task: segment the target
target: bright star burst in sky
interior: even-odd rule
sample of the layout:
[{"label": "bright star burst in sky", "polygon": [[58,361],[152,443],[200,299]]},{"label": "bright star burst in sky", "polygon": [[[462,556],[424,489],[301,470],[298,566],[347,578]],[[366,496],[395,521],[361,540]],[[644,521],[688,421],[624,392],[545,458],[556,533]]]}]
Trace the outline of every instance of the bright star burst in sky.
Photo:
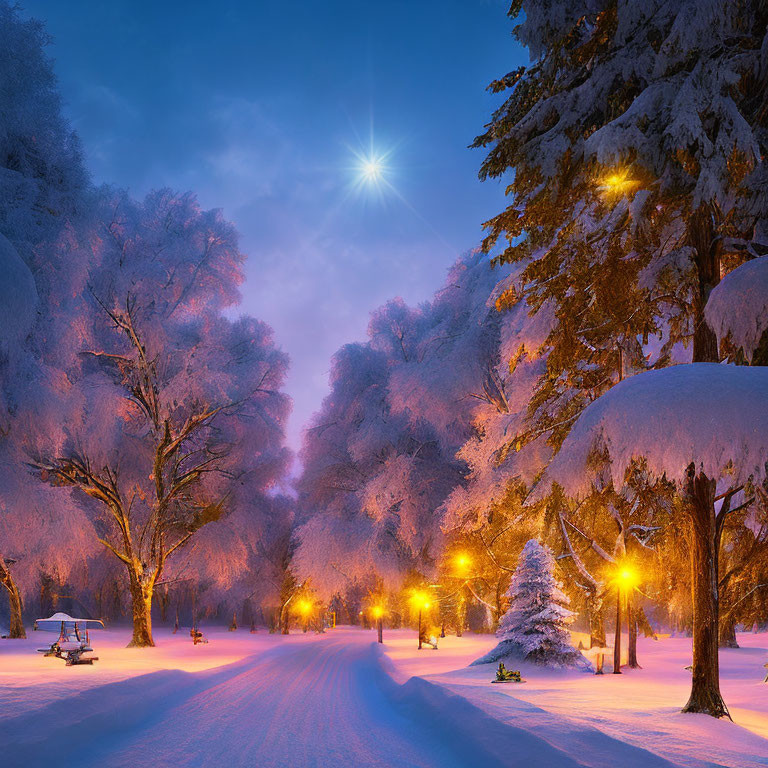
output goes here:
[{"label": "bright star burst in sky", "polygon": [[449,251],[454,249],[447,243],[441,234],[403,194],[394,184],[394,169],[390,162],[394,152],[394,147],[383,152],[376,149],[372,130],[368,149],[349,148],[356,161],[352,167],[353,181],[348,193],[369,198],[373,196],[378,204],[386,204],[388,198],[397,200],[428,227],[438,239]]},{"label": "bright star burst in sky", "polygon": [[361,170],[364,180],[371,183],[376,183],[381,178],[383,170],[383,166],[378,157],[371,157],[363,165]]},{"label": "bright star burst in sky", "polygon": [[354,186],[357,192],[372,191],[381,194],[386,191],[393,192],[394,188],[390,179],[392,173],[392,169],[388,162],[391,156],[391,151],[385,152],[377,151],[371,141],[371,147],[366,151],[351,149],[356,161],[353,167],[354,181]]}]

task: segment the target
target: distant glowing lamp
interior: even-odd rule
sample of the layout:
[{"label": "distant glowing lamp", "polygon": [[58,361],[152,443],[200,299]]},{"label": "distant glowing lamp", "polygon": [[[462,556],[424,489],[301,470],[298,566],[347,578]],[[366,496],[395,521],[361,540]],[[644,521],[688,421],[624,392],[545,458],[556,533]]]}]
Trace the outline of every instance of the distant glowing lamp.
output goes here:
[{"label": "distant glowing lamp", "polygon": [[385,613],[384,607],[380,605],[374,605],[371,609],[371,614],[376,623],[378,643],[383,643],[383,617]]},{"label": "distant glowing lamp", "polygon": [[307,616],[311,612],[312,608],[312,603],[305,599],[301,599],[297,604],[297,609],[303,616]]},{"label": "distant glowing lamp", "polygon": [[456,556],[454,561],[457,572],[465,573],[471,565],[471,559],[467,554],[461,553]]}]

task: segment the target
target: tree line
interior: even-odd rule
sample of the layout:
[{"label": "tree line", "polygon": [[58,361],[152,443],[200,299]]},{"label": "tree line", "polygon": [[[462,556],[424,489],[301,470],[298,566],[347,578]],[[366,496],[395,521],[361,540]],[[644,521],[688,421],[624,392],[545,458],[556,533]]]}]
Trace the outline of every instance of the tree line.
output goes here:
[{"label": "tree line", "polygon": [[736,645],[735,627],[766,622],[768,492],[765,436],[768,384],[768,232],[766,7],[757,1],[546,3],[517,0],[509,7],[516,37],[531,52],[531,62],[490,84],[501,103],[473,145],[485,153],[479,176],[508,183],[509,206],[488,221],[482,252],[460,260],[432,301],[414,309],[392,302],[372,315],[368,342],[342,348],[333,360],[332,391],[306,435],[299,507],[303,517],[295,563],[325,594],[385,589],[412,582],[455,584],[455,552],[468,553],[475,567],[464,582],[498,619],[511,571],[524,542],[535,536],[553,547],[565,586],[596,644],[605,645],[606,618],[616,570],[629,562],[641,572],[643,593],[631,614],[630,651],[636,653],[636,629],[664,625],[693,635],[692,693],[686,711],[727,714],[718,683],[718,645]]},{"label": "tree line", "polygon": [[280,604],[294,511],[291,500],[279,493],[292,458],[283,438],[291,401],[283,390],[288,361],[265,322],[236,314],[244,259],[235,229],[218,211],[203,211],[193,194],[160,189],[137,201],[121,189],[95,186],[89,179],[77,138],[64,118],[42,25],[0,3],[2,106],[0,141],[0,260],[4,275],[0,311],[0,578],[10,601],[10,636],[24,635],[24,614],[71,605],[74,612],[118,618],[127,610],[133,621],[132,645],[152,646],[152,604],[166,615],[171,602],[192,621],[203,615]]}]

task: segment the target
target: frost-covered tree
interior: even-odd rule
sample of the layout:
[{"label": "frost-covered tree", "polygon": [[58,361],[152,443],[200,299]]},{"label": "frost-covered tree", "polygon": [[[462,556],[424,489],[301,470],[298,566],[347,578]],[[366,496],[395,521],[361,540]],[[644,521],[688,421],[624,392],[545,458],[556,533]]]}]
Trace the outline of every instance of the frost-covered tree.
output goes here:
[{"label": "frost-covered tree", "polygon": [[231,618],[234,610],[245,622],[245,616],[279,604],[279,595],[288,563],[294,511],[294,501],[288,497],[264,493],[257,483],[237,483],[230,501],[230,512],[214,525],[206,526],[168,563],[163,576],[177,604],[194,588],[195,606],[198,617],[205,615]]},{"label": "frost-covered tree", "polygon": [[495,662],[509,658],[528,661],[549,666],[571,666],[583,658],[572,645],[567,627],[575,615],[568,608],[569,600],[554,575],[555,562],[550,549],[536,540],[531,538],[524,547],[507,592],[509,607],[500,622],[496,633],[499,643],[494,649],[473,663],[477,664]]},{"label": "frost-covered tree", "polygon": [[462,480],[464,465],[454,454],[471,433],[471,415],[480,403],[503,403],[506,397],[497,378],[499,317],[488,300],[498,275],[492,272],[487,258],[471,253],[454,264],[447,281],[432,301],[413,309],[396,299],[372,313],[368,343],[344,346],[335,356],[331,373],[331,393],[307,431],[303,451],[304,473],[301,479],[299,508],[308,521],[299,531],[299,542],[294,561],[300,575],[312,577],[314,586],[327,596],[374,573],[388,588],[396,588],[410,570],[433,571],[441,545],[439,505]]},{"label": "frost-covered tree", "polygon": [[70,221],[83,204],[83,193],[89,181],[82,162],[79,141],[61,112],[61,100],[51,62],[44,51],[50,40],[42,23],[34,19],[22,20],[17,6],[3,1],[0,6],[0,80],[4,85],[0,92],[0,226],[0,232],[18,248],[25,259],[29,259],[32,249],[51,237],[60,227]]},{"label": "frost-covered tree", "polygon": [[[42,605],[55,600],[63,585],[80,601],[119,614],[123,579],[100,553],[102,544],[127,575],[133,599],[135,642],[151,643],[150,613],[152,585],[179,577],[174,560],[185,570],[184,583],[211,602],[270,591],[250,576],[275,547],[284,549],[292,505],[280,503],[271,491],[287,470],[289,455],[282,443],[282,428],[290,403],[281,391],[287,360],[275,346],[270,328],[252,318],[229,319],[223,312],[237,304],[242,260],[234,228],[216,211],[202,211],[193,196],[160,190],[137,202],[121,191],[91,188],[81,161],[77,139],[64,119],[52,66],[44,51],[48,39],[40,22],[22,20],[16,8],[0,0],[0,80],[0,272],[0,467],[0,579],[11,600],[13,634],[23,634],[22,600],[37,591]],[[208,527],[188,552],[182,549],[197,530],[221,516],[222,528]],[[50,482],[43,484],[29,473],[30,462]]]},{"label": "frost-covered tree", "polygon": [[82,337],[73,358],[64,362],[73,369],[59,428],[37,442],[37,467],[52,484],[70,486],[97,503],[88,506],[100,531],[100,541],[127,569],[133,608],[133,645],[152,645],[151,609],[154,587],[163,575],[167,560],[204,526],[221,518],[232,504],[248,504],[254,493],[271,487],[285,472],[289,457],[281,439],[290,401],[281,391],[288,359],[274,345],[270,328],[248,317],[228,321],[220,312],[236,300],[242,259],[233,227],[216,212],[203,212],[192,196],[159,191],[140,203],[106,190],[95,222],[99,263],[90,272],[89,295],[76,322]]},{"label": "frost-covered tree", "polygon": [[23,637],[22,601],[38,591],[40,574],[56,572],[60,578],[67,578],[84,565],[91,551],[81,531],[88,531],[70,498],[60,498],[59,509],[72,515],[64,525],[57,517],[50,489],[38,488],[27,472],[25,442],[41,428],[55,398],[55,374],[39,363],[37,337],[45,317],[50,315],[49,306],[78,291],[81,271],[75,263],[60,271],[52,282],[47,258],[63,230],[70,226],[85,206],[87,181],[77,140],[62,113],[52,65],[44,52],[49,39],[39,21],[22,19],[16,6],[0,1],[0,173],[0,431],[0,582],[9,596],[11,637]]},{"label": "frost-covered tree", "polygon": [[649,473],[676,483],[681,502],[676,509],[687,521],[693,606],[693,664],[691,696],[683,711],[704,713],[719,717],[727,713],[719,688],[718,645],[719,596],[718,583],[718,554],[725,521],[754,500],[747,494],[755,484],[765,481],[768,451],[765,435],[768,428],[768,368],[697,363],[676,366],[633,376],[616,385],[583,412],[550,466],[537,493],[541,494],[555,481],[571,495],[586,494],[597,484],[620,489],[636,459],[642,459]]}]

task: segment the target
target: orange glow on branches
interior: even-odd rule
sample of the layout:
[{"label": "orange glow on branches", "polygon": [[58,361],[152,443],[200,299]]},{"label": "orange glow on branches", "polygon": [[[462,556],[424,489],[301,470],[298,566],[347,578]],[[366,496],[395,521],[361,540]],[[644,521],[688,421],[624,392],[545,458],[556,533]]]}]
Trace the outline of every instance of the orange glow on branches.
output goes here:
[{"label": "orange glow on branches", "polygon": [[417,610],[427,610],[430,606],[430,600],[428,594],[420,590],[414,590],[411,595],[410,601],[412,606]]},{"label": "orange glow on branches", "polygon": [[600,186],[606,196],[613,197],[618,197],[622,196],[630,191],[639,184],[636,180],[629,178],[629,172],[625,169],[617,169],[602,178]]}]

